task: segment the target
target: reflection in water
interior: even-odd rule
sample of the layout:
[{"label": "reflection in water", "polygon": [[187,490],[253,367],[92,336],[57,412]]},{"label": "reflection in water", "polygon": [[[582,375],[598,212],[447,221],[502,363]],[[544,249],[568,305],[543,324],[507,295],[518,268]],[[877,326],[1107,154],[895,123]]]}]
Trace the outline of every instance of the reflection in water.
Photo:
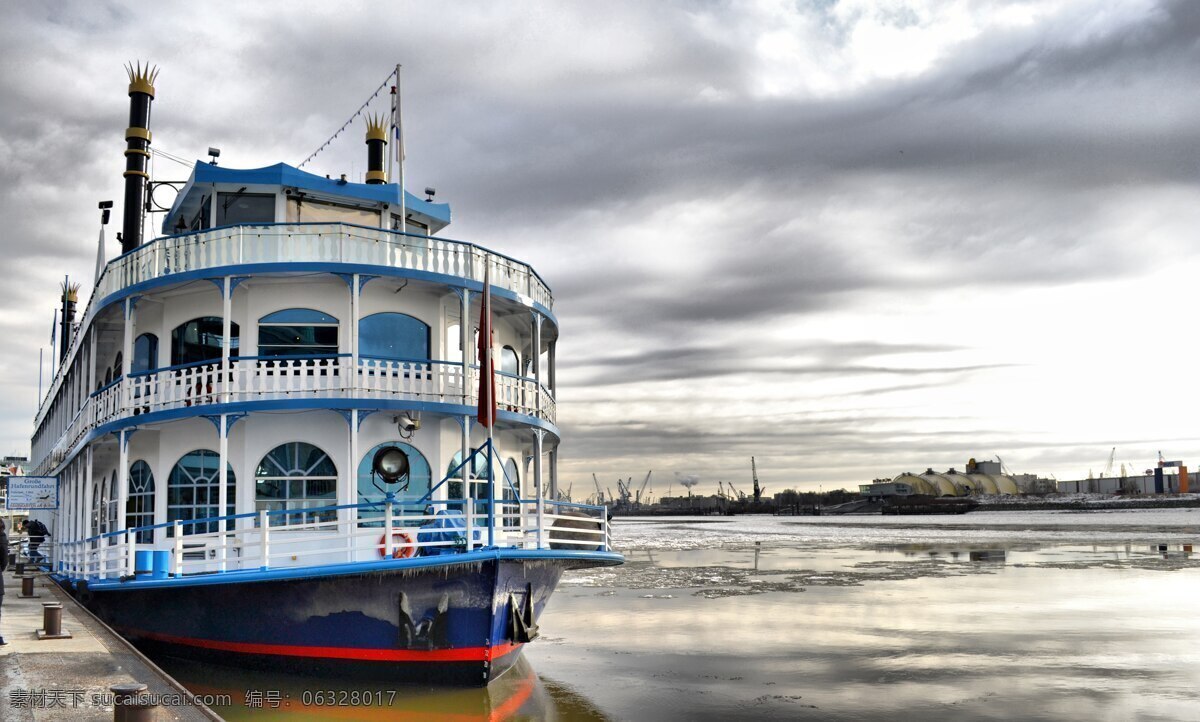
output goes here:
[{"label": "reflection in water", "polygon": [[[1200,705],[1200,627],[1193,602],[1200,583],[1200,555],[1193,554],[1200,514],[1184,510],[1167,514],[993,515],[974,531],[961,521],[904,517],[904,527],[862,519],[843,526],[801,524],[769,518],[692,525],[684,521],[622,525],[632,549],[624,566],[567,573],[540,621],[542,637],[525,647],[522,661],[487,689],[398,688],[392,705],[337,707],[314,704],[312,679],[257,674],[169,661],[163,666],[197,691],[230,693],[235,704],[218,712],[230,719],[569,720],[797,720],[1128,719],[1193,720]],[[247,708],[247,691],[276,692],[288,706]],[[389,689],[355,685],[362,692]],[[333,682],[333,692],[353,689]]]},{"label": "reflection in water", "polygon": [[563,683],[540,680],[523,656],[511,669],[486,688],[443,688],[315,679],[311,677],[243,670],[177,659],[159,659],[160,665],[195,694],[228,695],[232,702],[231,706],[214,708],[226,720],[314,719],[423,721],[428,720],[502,722],[506,720],[604,720],[608,719],[594,704]]}]

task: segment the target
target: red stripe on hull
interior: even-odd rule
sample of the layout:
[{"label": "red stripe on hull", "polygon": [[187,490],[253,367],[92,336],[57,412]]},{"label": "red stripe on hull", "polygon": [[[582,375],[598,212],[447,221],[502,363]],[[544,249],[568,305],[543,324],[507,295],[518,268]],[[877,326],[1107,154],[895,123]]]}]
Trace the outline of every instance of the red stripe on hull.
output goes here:
[{"label": "red stripe on hull", "polygon": [[472,662],[498,659],[520,648],[522,643],[507,643],[489,647],[474,647],[428,650],[413,650],[282,645],[225,641],[180,637],[132,629],[121,629],[128,635],[165,643],[246,654],[385,662]]}]

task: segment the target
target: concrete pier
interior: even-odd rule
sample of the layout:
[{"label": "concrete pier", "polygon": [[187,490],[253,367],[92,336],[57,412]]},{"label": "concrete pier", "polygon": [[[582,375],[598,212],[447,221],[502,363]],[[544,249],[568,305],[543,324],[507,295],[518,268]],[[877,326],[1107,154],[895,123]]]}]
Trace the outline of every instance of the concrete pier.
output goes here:
[{"label": "concrete pier", "polygon": [[[150,697],[174,703],[155,707],[150,716],[154,720],[200,721],[221,719],[205,707],[186,702],[186,690],[98,621],[47,578],[39,575],[34,582],[36,598],[21,599],[21,581],[13,577],[11,569],[2,574],[5,588],[0,626],[0,632],[8,644],[0,648],[0,718],[6,722],[37,722],[63,720],[114,720],[111,686],[144,683]],[[38,639],[38,630],[43,629],[43,602],[62,602],[62,630],[71,634],[69,639]]]}]

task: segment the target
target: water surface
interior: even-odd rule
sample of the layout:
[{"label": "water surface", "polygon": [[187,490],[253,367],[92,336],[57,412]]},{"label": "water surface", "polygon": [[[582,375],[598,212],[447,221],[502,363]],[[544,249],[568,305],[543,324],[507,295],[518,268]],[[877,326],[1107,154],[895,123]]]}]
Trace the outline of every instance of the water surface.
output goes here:
[{"label": "water surface", "polygon": [[[616,520],[613,533],[629,559],[625,567],[568,573],[541,620],[542,637],[526,647],[524,662],[485,691],[354,685],[263,675],[163,660],[165,666],[196,690],[231,692],[234,704],[219,711],[231,719],[806,719],[893,720],[897,719],[1194,720],[1200,716],[1200,558],[1191,548],[1200,542],[1200,509],[1142,511],[978,513],[937,517],[760,517]],[[315,703],[314,690],[343,692],[355,689],[362,704],[332,708]],[[271,694],[262,706],[255,705],[262,690]]]}]

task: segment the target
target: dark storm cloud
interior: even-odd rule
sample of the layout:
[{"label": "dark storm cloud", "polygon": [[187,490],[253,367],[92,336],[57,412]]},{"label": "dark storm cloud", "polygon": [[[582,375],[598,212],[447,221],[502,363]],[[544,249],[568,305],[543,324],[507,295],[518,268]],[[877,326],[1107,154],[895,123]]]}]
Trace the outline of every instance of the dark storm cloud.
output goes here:
[{"label": "dark storm cloud", "polygon": [[[163,66],[153,118],[155,146],[192,159],[214,144],[231,167],[300,161],[342,124],[399,60],[403,60],[409,187],[437,186],[456,214],[448,236],[476,241],[532,261],[554,290],[563,333],[561,379],[582,395],[623,383],[670,384],[741,374],[854,377],[860,384],[839,394],[875,397],[959,383],[1005,363],[981,363],[961,345],[763,341],[747,330],[879,302],[881,296],[960,288],[1002,292],[1142,273],[1172,256],[1153,234],[1123,238],[1108,215],[1133,187],[1196,186],[1200,107],[1200,3],[1161,2],[1140,17],[1083,6],[1029,26],[995,29],[951,47],[933,67],[908,79],[868,81],[838,93],[761,93],[756,45],[765,28],[754,25],[754,8],[723,2],[424,7],[365,4],[235,4],[24,3],[8,8],[0,45],[0,214],[10,283],[0,367],[15,369],[5,384],[0,440],[27,436],[38,346],[44,344],[57,281],[66,271],[88,284],[95,250],[95,201],[120,197],[125,102],[124,60],[146,56]],[[925,437],[902,437],[850,421],[802,427],[796,439],[846,464],[865,448],[959,452],[942,419]],[[623,452],[635,437],[644,453],[686,453],[687,424],[654,430],[584,426],[564,399],[562,423],[582,464]],[[357,121],[307,168],[320,174],[363,169],[362,125]],[[850,41],[852,26],[822,3],[798,3],[834,51]],[[764,424],[745,418],[728,436],[699,438],[741,453],[753,448]],[[877,386],[871,375],[932,377],[929,382]],[[1158,207],[1158,215],[1200,222],[1195,208]],[[157,159],[158,177],[182,178],[188,171]],[[918,15],[899,7],[892,24],[914,25]],[[995,444],[1037,444],[997,430]],[[924,354],[920,365],[871,358]]]},{"label": "dark storm cloud", "polygon": [[1007,367],[1009,364],[983,364],[929,367],[865,364],[862,359],[874,356],[937,352],[944,353],[951,348],[943,345],[907,345],[860,342],[852,344],[786,344],[764,341],[751,345],[693,346],[689,347],[675,346],[631,354],[587,356],[574,363],[563,379],[565,385],[588,387],[686,379],[699,379],[742,374],[761,377],[765,375],[809,376],[830,375],[845,377],[883,374],[905,376],[962,374]]}]

